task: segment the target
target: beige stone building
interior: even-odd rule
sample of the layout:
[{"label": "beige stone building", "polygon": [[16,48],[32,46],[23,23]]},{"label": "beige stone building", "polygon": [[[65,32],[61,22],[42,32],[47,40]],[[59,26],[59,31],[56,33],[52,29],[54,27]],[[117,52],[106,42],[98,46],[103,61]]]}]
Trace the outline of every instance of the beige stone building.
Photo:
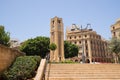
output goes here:
[{"label": "beige stone building", "polygon": [[77,27],[74,23],[72,26],[66,29],[66,40],[72,43],[77,45],[79,48],[79,50],[78,57],[82,59],[82,55],[84,54],[85,58],[85,60],[89,60],[91,62],[107,62],[111,60],[106,56],[108,56],[107,45],[107,44],[106,40],[102,39],[100,35],[96,33],[96,31],[91,30],[93,29],[88,29],[87,27],[83,29],[78,28],[78,25]]},{"label": "beige stone building", "polygon": [[55,16],[55,17],[51,19],[50,26],[50,43],[55,43],[57,47],[58,48],[54,51],[50,50],[50,60],[51,62],[55,62],[64,61],[64,30],[62,18],[59,18]]},{"label": "beige stone building", "polygon": [[120,19],[119,19],[114,23],[116,24],[111,25],[110,29],[111,29],[112,38],[113,37],[115,37],[120,38]]}]

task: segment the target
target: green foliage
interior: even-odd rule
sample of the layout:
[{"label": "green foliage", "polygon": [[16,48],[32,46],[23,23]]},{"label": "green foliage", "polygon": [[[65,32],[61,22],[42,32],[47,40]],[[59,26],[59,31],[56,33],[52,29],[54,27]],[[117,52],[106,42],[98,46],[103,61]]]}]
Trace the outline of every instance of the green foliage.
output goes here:
[{"label": "green foliage", "polygon": [[112,53],[114,53],[118,55],[120,52],[120,39],[114,38],[112,38],[109,43],[109,47],[108,45],[109,49],[109,51]]},{"label": "green foliage", "polygon": [[4,28],[5,27],[0,25],[0,44],[7,46],[9,46],[9,43],[8,43],[10,39],[10,33],[9,32],[5,32]]},{"label": "green foliage", "polygon": [[20,56],[22,57],[18,57],[10,68],[3,73],[4,79],[7,80],[27,80],[27,78],[31,78],[35,75],[35,71],[37,68],[40,61],[40,56]]},{"label": "green foliage", "polygon": [[65,58],[70,58],[78,55],[78,47],[74,44],[68,43],[70,42],[65,41],[64,44],[64,48]]},{"label": "green foliage", "polygon": [[114,57],[115,63],[119,63],[119,59],[120,51],[120,39],[118,39],[115,37],[111,39],[108,45],[109,52],[113,54],[115,54]]},{"label": "green foliage", "polygon": [[37,37],[33,39],[28,39],[27,41],[23,42],[23,43],[20,48],[20,50],[26,53],[26,55],[40,55],[41,57],[42,58],[43,58],[47,55],[45,54],[49,52],[49,49],[48,48],[50,43],[50,39],[47,37]]},{"label": "green foliage", "polygon": [[73,63],[71,64],[76,63],[77,63],[79,62],[75,62],[71,60],[66,60],[63,62],[61,63]]},{"label": "green foliage", "polygon": [[54,51],[57,47],[55,43],[51,43],[49,46],[49,50],[50,49]]}]

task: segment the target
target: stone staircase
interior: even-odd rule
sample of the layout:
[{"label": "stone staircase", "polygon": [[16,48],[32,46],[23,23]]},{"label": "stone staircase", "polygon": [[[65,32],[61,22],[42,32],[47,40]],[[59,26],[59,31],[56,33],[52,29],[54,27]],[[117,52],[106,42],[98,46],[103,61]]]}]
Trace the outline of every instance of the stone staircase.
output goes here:
[{"label": "stone staircase", "polygon": [[55,64],[51,63],[53,64],[48,64],[47,67],[45,75],[45,80],[120,80],[120,64]]}]

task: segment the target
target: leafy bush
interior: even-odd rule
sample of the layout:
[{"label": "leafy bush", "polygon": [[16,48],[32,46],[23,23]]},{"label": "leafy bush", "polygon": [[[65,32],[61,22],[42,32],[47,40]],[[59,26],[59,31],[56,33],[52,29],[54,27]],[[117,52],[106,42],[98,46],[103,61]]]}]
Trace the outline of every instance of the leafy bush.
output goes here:
[{"label": "leafy bush", "polygon": [[49,47],[53,52],[57,47],[55,43],[51,43],[49,46]]},{"label": "leafy bush", "polygon": [[40,61],[40,57],[38,56],[20,56],[22,57],[18,57],[10,68],[3,73],[3,76],[5,80],[26,80],[27,78],[31,78],[35,75],[35,71],[37,68]]}]

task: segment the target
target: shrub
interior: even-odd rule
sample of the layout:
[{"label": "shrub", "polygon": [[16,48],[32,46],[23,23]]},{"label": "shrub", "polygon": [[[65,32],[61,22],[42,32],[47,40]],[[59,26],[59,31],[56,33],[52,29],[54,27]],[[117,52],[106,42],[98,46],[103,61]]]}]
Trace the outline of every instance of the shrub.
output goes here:
[{"label": "shrub", "polygon": [[5,80],[26,80],[27,78],[31,78],[35,75],[35,71],[37,68],[40,61],[40,57],[38,56],[20,56],[22,57],[18,57],[10,68],[3,73],[3,76]]}]

